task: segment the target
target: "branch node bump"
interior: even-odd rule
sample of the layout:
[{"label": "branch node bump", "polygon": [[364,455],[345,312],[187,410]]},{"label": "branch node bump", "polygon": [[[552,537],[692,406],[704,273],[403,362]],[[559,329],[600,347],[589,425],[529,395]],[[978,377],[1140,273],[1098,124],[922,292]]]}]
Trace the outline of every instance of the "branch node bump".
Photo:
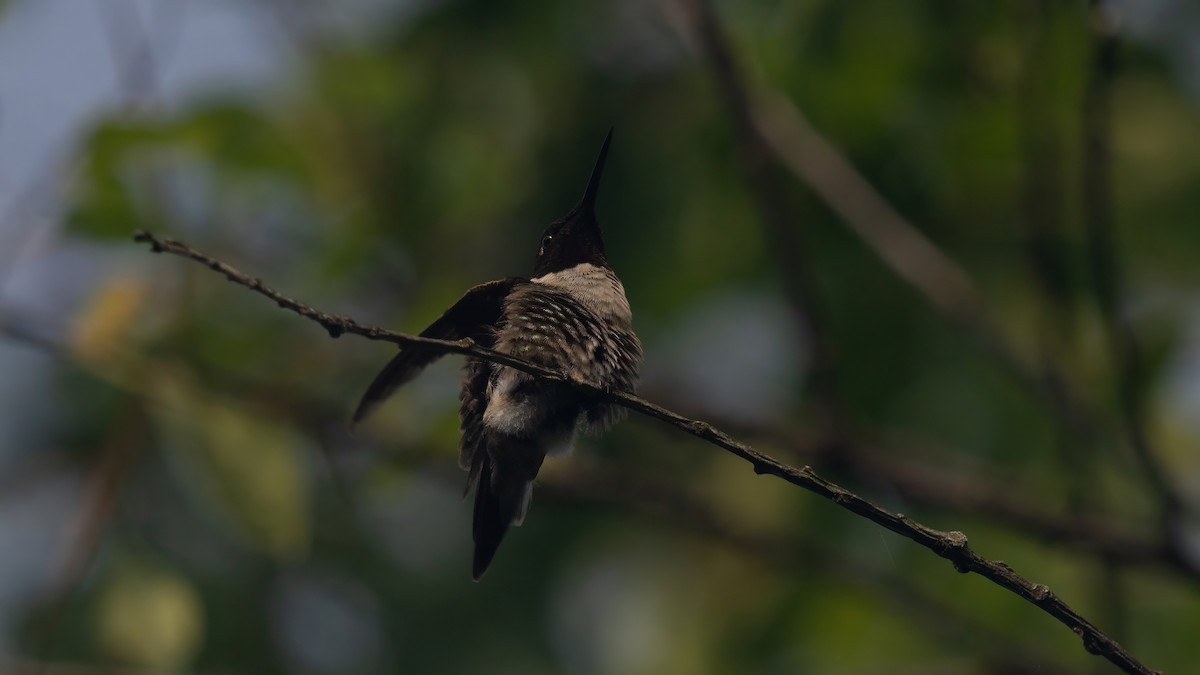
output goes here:
[{"label": "branch node bump", "polygon": [[968,539],[965,534],[960,531],[950,531],[945,533],[945,539],[949,547],[960,550],[968,547]]},{"label": "branch node bump", "polygon": [[1090,635],[1081,628],[1072,629],[1080,638],[1086,651],[1094,655],[1103,655],[1105,648],[1101,641]]},{"label": "branch node bump", "polygon": [[140,243],[149,243],[151,247],[151,251],[155,253],[162,253],[163,249],[158,241],[154,237],[144,230],[136,230],[133,235],[133,241]]}]

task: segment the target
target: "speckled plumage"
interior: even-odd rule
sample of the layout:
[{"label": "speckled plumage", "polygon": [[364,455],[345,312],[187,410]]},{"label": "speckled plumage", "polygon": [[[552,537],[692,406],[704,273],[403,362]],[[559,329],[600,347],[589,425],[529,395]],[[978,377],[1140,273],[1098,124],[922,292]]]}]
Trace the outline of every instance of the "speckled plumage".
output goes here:
[{"label": "speckled plumage", "polygon": [[[567,216],[551,224],[543,236],[532,279],[512,278],[477,285],[423,332],[422,336],[449,339],[470,337],[483,346],[558,370],[575,380],[611,390],[634,391],[642,350],[632,327],[632,314],[622,285],[607,262],[600,230],[594,214],[596,192],[612,132],[602,149],[583,199]],[[468,490],[475,489],[473,536],[475,544],[473,575],[477,580],[487,568],[510,525],[521,524],[529,507],[533,482],[546,456],[568,453],[578,432],[605,430],[619,419],[623,409],[596,400],[564,384],[540,380],[523,372],[468,357],[460,397],[461,444],[460,465],[469,472]],[[438,355],[426,347],[408,346],[387,365],[366,392],[355,415],[356,422]]]},{"label": "speckled plumage", "polygon": [[[493,335],[492,348],[563,372],[580,381],[614,390],[634,391],[642,347],[631,327],[632,316],[621,285],[611,270],[588,265],[566,282],[561,278],[540,278],[514,286],[502,302],[502,312]],[[470,481],[476,484],[486,464],[509,463],[521,469],[513,472],[531,482],[546,455],[567,454],[578,431],[597,432],[606,429],[621,418],[623,408],[589,400],[568,386],[541,381],[519,371],[476,359],[468,359],[460,399],[461,430],[460,466],[470,471]],[[513,522],[522,521],[529,502],[527,495]],[[594,293],[596,284],[602,287],[604,292]],[[517,442],[496,443],[501,438]],[[576,280],[588,289],[582,292]]]},{"label": "speckled plumage", "polygon": [[[502,319],[496,334],[495,349],[565,372],[571,377],[595,386],[631,391],[636,385],[641,346],[632,329],[632,316],[622,285],[610,269],[582,263],[567,274],[551,274],[514,288],[504,301]],[[491,382],[490,397],[499,405],[513,392],[518,392],[532,380],[531,376],[511,369],[497,369]],[[575,429],[601,432],[619,418],[621,408],[610,405],[591,405],[582,410]],[[492,427],[516,433],[521,423],[517,415],[503,414],[503,405],[492,406]],[[553,411],[578,395],[552,391],[554,400],[545,401],[545,409]]]}]

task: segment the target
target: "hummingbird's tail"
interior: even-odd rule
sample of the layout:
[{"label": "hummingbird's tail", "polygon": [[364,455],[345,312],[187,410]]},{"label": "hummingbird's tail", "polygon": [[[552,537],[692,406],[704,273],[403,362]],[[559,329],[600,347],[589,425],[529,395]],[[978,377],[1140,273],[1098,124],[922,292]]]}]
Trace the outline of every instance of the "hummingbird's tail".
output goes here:
[{"label": "hummingbird's tail", "polygon": [[520,462],[510,467],[508,461],[497,463],[486,451],[480,453],[478,472],[471,471],[476,478],[476,491],[474,504],[473,527],[474,550],[472,576],[474,580],[478,581],[492,561],[510,525],[520,525],[526,515],[532,494],[533,482],[544,456],[539,454],[535,462]]}]

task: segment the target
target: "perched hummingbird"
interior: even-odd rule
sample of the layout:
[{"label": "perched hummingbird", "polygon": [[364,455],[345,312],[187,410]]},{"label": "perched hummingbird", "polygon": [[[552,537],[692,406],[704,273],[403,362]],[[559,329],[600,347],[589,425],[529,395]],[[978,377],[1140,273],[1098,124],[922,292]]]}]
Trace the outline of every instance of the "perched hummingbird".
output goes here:
[{"label": "perched hummingbird", "polygon": [[[635,389],[642,349],[632,327],[632,315],[622,284],[608,263],[595,210],[597,192],[611,140],[611,129],[603,144],[582,200],[562,218],[552,223],[542,235],[532,278],[510,277],[477,285],[420,334],[425,337],[453,340],[470,337],[479,345],[561,371],[572,379],[617,392]],[[538,380],[528,374],[468,356],[460,396],[460,467],[468,471],[467,491],[475,490],[473,525],[473,577],[476,581],[486,571],[510,525],[520,525],[528,511],[534,480],[546,456],[567,454],[578,431],[603,431],[618,420],[623,409],[583,395],[566,385]],[[441,354],[424,346],[404,346],[368,387],[353,417],[356,423]]]}]

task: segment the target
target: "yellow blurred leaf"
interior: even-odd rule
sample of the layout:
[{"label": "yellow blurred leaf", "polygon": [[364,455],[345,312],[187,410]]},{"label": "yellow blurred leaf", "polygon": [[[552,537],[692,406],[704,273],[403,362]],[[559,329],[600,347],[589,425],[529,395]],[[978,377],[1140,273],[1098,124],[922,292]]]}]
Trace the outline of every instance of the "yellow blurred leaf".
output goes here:
[{"label": "yellow blurred leaf", "polygon": [[199,595],[184,577],[162,570],[148,570],[140,566],[137,570],[121,571],[101,595],[96,616],[98,641],[107,653],[123,662],[154,669],[175,669],[189,664],[196,654],[203,639],[204,609]]},{"label": "yellow blurred leaf", "polygon": [[92,297],[89,303],[78,319],[71,340],[72,349],[80,360],[87,363],[98,364],[109,362],[128,335],[136,314],[145,301],[147,290],[145,283],[139,279],[128,277],[117,277],[107,281]]}]

